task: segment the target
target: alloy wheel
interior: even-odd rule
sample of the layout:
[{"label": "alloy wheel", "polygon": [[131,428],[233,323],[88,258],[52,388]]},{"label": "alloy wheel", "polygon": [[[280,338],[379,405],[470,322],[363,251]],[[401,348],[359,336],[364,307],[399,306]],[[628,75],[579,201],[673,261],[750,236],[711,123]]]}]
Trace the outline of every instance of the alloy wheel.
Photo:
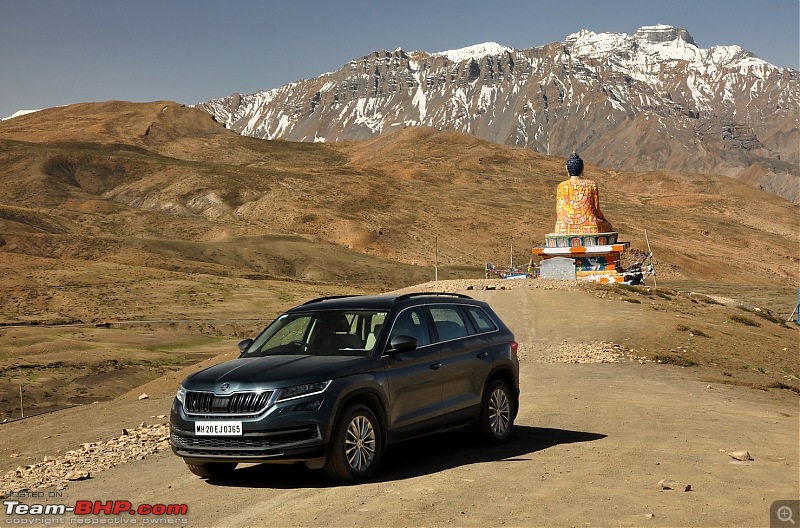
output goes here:
[{"label": "alloy wheel", "polygon": [[348,427],[345,439],[345,452],[348,463],[354,471],[364,471],[370,464],[374,458],[376,447],[376,435],[374,427],[371,421],[366,417],[362,415],[358,415],[353,418]]},{"label": "alloy wheel", "polygon": [[502,437],[506,432],[509,426],[511,419],[511,405],[507,394],[503,387],[496,387],[491,395],[489,403],[489,424],[493,433],[498,437]]}]

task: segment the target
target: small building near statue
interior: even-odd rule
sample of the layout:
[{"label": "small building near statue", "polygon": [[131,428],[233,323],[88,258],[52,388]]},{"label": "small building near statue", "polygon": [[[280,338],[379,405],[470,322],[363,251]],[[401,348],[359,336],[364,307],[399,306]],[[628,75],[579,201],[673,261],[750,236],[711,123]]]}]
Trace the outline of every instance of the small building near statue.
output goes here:
[{"label": "small building near statue", "polygon": [[[566,163],[569,179],[561,182],[557,189],[556,213],[557,219],[553,233],[545,235],[545,246],[533,248],[533,254],[542,257],[540,278],[583,280],[604,283],[624,282],[621,265],[621,255],[629,246],[629,242],[618,242],[618,234],[600,210],[599,195],[596,182],[583,178],[583,161],[574,151]],[[570,266],[566,260],[574,261],[574,275],[565,269]],[[559,258],[552,263],[547,260]]]}]

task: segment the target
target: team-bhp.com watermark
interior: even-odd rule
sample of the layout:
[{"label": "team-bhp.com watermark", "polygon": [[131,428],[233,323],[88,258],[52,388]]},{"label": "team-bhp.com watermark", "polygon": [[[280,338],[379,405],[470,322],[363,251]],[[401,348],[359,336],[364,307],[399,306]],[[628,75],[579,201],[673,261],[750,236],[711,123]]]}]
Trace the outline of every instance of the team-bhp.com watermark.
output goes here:
[{"label": "team-bhp.com watermark", "polygon": [[79,500],[72,504],[57,503],[55,504],[25,503],[19,500],[11,499],[3,501],[6,525],[28,526],[37,525],[109,525],[188,525],[188,504],[134,504],[127,500],[115,500],[103,501]]}]

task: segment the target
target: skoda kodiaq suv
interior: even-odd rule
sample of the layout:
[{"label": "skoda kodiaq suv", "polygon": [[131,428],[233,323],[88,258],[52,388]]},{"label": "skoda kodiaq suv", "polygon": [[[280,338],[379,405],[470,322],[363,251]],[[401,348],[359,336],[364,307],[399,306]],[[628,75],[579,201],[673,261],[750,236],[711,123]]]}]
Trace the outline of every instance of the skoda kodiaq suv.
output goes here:
[{"label": "skoda kodiaq suv", "polygon": [[519,366],[514,335],[486,303],[461,294],[414,293],[401,295],[331,297],[312,300],[281,315],[257,337],[240,342],[241,357],[195,373],[183,381],[172,406],[170,439],[173,451],[185,461],[190,471],[202,477],[220,476],[233,470],[238,463],[304,463],[311,468],[322,468],[336,480],[361,480],[374,474],[385,446],[398,441],[454,428],[470,428],[490,444],[501,444],[509,438],[519,405]]}]

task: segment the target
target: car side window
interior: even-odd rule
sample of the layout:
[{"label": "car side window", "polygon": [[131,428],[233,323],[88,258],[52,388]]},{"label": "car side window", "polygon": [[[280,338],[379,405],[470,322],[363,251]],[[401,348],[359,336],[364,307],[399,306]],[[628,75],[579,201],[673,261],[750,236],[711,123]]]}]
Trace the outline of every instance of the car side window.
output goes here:
[{"label": "car side window", "polygon": [[375,344],[384,322],[386,314],[385,312],[380,312],[372,315],[366,323],[366,328],[367,335],[365,341],[365,350],[371,351]]},{"label": "car side window", "polygon": [[398,315],[395,321],[390,334],[389,339],[399,335],[404,335],[417,338],[418,342],[418,347],[431,344],[424,311],[421,307],[416,307],[405,310]]},{"label": "car side window", "polygon": [[446,341],[468,336],[468,331],[466,325],[459,310],[454,306],[430,306],[429,310],[440,341]]},{"label": "car side window", "polygon": [[494,322],[486,313],[483,309],[473,306],[464,306],[479,333],[484,333],[498,330]]}]

